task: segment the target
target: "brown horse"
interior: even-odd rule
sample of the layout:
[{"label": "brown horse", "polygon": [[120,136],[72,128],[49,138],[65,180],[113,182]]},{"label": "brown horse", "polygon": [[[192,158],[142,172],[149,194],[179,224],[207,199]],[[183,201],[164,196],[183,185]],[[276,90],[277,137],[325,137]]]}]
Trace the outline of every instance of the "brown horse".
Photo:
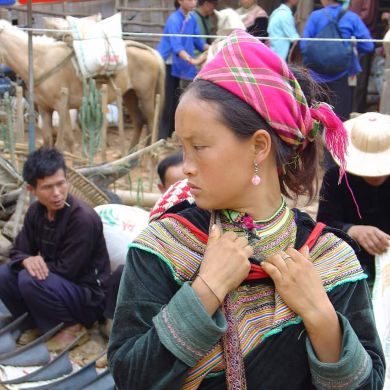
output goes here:
[{"label": "brown horse", "polygon": [[[67,88],[69,92],[68,109],[80,107],[83,93],[82,82],[77,73],[75,62],[75,56],[71,57],[72,49],[65,43],[46,37],[33,37],[33,68],[35,84],[34,89],[34,100],[42,117],[43,125],[42,129],[44,145],[50,147],[53,143],[52,114],[55,110],[60,112],[61,88]],[[128,66],[118,71],[108,83],[108,101],[112,102],[116,97],[114,86],[120,89],[132,119],[135,132],[130,148],[138,143],[143,124],[146,123],[150,132],[153,123],[155,107],[155,96],[159,93],[163,101],[164,93],[165,71],[164,62],[155,50],[145,45],[132,41],[126,41],[126,48],[128,60]],[[27,83],[28,79],[28,34],[5,21],[0,19],[0,60],[11,68]],[[65,112],[62,124],[66,144],[71,151],[74,141],[68,110],[64,110]],[[57,144],[58,148],[63,148],[63,144]]]}]

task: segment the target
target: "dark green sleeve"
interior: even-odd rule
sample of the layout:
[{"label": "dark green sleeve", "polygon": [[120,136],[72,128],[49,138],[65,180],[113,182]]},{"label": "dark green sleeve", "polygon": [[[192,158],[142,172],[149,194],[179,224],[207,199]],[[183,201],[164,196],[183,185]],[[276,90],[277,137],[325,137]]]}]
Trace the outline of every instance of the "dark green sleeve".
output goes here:
[{"label": "dark green sleeve", "polygon": [[343,330],[343,341],[340,361],[336,363],[322,363],[317,359],[310,343],[307,338],[307,349],[313,384],[320,390],[332,389],[336,388],[340,390],[361,389],[382,389],[384,381],[385,369],[385,361],[379,337],[376,329],[368,286],[365,279],[357,282],[349,283],[336,287],[329,295],[339,317],[340,324]]},{"label": "dark green sleeve", "polygon": [[188,282],[180,286],[173,278],[170,270],[166,264],[156,256],[140,249],[131,248],[129,252],[128,259],[121,280],[108,351],[109,366],[118,389],[180,389],[190,367],[201,358],[217,343],[226,329],[226,321],[219,309],[212,318],[208,315]]}]

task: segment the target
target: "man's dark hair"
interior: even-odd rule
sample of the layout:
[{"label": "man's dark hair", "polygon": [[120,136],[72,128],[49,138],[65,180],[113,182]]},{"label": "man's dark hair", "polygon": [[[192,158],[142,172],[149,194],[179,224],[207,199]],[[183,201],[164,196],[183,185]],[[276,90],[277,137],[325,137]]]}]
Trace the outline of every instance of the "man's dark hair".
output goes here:
[{"label": "man's dark hair", "polygon": [[197,6],[201,6],[205,3],[207,2],[209,3],[218,4],[218,0],[198,0],[197,2]]},{"label": "man's dark hair", "polygon": [[161,161],[160,162],[157,167],[157,172],[161,181],[162,184],[165,185],[165,176],[166,172],[169,168],[173,166],[177,166],[183,163],[183,156],[182,152],[177,152],[179,153],[172,154],[166,157]]},{"label": "man's dark hair", "polygon": [[42,147],[29,155],[24,165],[23,170],[23,177],[26,182],[32,186],[36,187],[38,179],[42,179],[46,177],[51,176],[61,169],[62,169],[66,175],[66,166],[63,155],[57,149],[53,148],[44,148]]}]

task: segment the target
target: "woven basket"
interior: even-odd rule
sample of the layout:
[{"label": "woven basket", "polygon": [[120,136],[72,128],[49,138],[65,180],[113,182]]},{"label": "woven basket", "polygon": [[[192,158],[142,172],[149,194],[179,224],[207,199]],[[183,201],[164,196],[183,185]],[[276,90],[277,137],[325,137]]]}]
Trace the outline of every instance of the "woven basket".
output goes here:
[{"label": "woven basket", "polygon": [[109,197],[94,184],[88,179],[83,175],[79,173],[75,170],[73,168],[67,167],[67,177],[70,185],[69,188],[69,193],[82,200],[89,204],[93,208],[99,205],[111,203]]}]

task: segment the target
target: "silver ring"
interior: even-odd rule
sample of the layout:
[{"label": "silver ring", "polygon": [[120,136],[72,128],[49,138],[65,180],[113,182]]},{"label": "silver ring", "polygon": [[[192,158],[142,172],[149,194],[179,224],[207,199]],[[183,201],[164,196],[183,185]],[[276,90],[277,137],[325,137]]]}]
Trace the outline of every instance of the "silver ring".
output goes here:
[{"label": "silver ring", "polygon": [[287,261],[289,259],[293,260],[294,259],[290,256],[285,256],[283,257],[282,255],[282,259],[285,261]]}]

